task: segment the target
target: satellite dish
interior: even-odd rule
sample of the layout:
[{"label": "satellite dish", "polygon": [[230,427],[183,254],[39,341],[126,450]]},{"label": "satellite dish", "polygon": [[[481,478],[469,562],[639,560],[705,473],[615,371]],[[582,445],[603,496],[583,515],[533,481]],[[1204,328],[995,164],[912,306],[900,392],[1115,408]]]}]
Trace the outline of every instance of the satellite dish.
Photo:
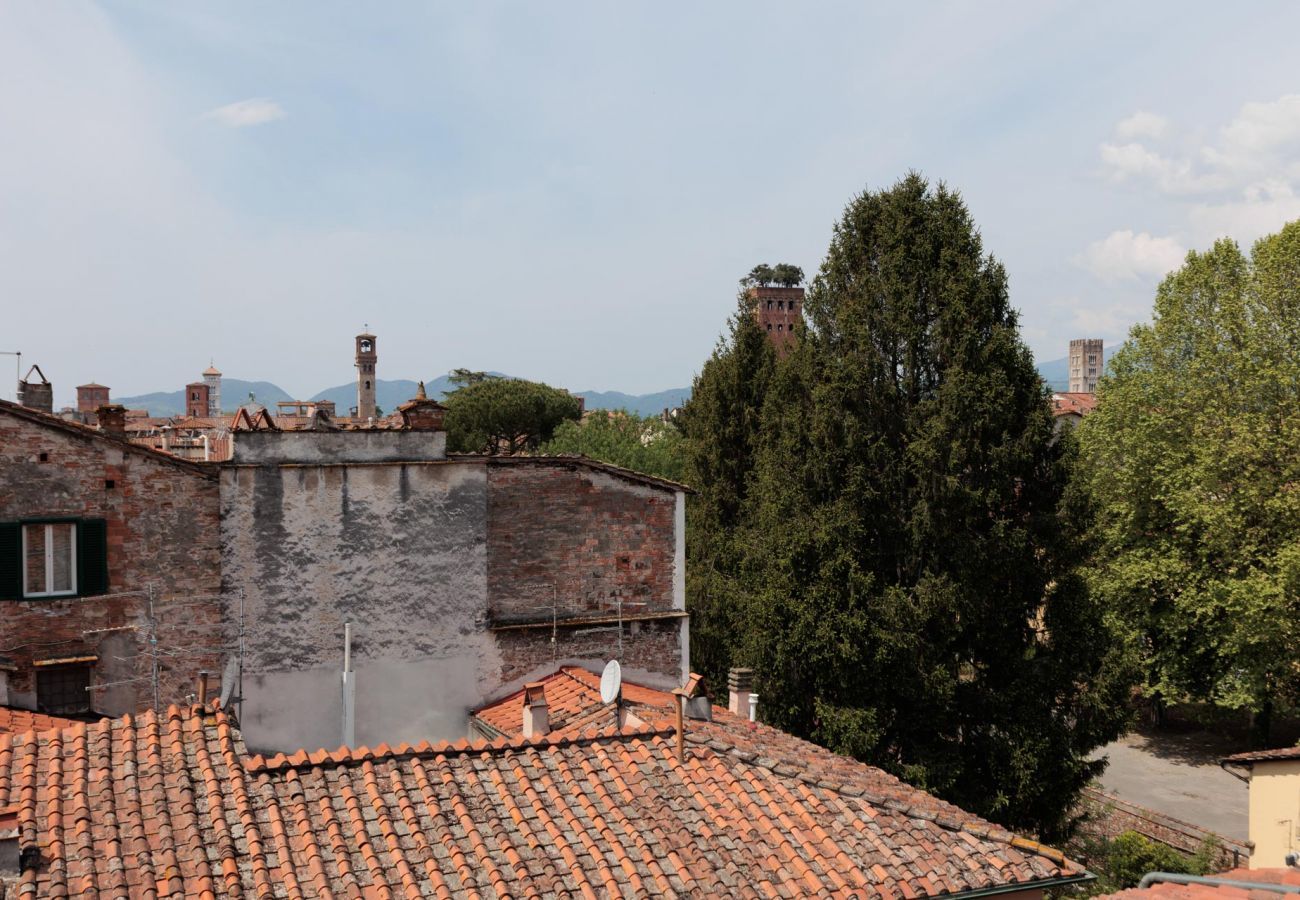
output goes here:
[{"label": "satellite dish", "polygon": [[621,666],[617,660],[610,660],[604,668],[601,679],[601,695],[602,703],[609,704],[616,702],[621,697]]}]

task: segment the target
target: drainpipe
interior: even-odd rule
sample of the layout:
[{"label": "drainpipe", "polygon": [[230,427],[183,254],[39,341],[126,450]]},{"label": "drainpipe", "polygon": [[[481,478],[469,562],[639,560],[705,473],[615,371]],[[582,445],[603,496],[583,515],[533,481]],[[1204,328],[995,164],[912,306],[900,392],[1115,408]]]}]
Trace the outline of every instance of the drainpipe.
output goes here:
[{"label": "drainpipe", "polygon": [[209,436],[205,434],[200,435],[203,446],[203,457],[204,461],[210,461],[210,447]]},{"label": "drainpipe", "polygon": [[355,745],[355,679],[351,664],[352,623],[345,623],[344,644],[344,657],[342,675],[342,742],[344,746],[351,747]]},{"label": "drainpipe", "polygon": [[1300,885],[1254,882],[1212,877],[1187,875],[1178,873],[1152,872],[1143,876],[1138,886],[1139,889],[1146,889],[1159,882],[1187,885],[1201,884],[1217,887],[1227,887],[1247,891],[1256,890],[1290,894],[1300,894]]}]

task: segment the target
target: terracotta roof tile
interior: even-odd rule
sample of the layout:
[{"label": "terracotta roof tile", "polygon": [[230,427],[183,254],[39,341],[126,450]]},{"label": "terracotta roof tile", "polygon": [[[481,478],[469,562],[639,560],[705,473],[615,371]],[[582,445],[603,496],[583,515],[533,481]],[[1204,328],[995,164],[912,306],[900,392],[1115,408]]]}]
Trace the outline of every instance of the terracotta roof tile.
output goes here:
[{"label": "terracotta roof tile", "polygon": [[70,728],[84,723],[76,720],[53,716],[33,711],[11,707],[0,706],[0,734]]},{"label": "terracotta roof tile", "polygon": [[1223,758],[1224,763],[1247,763],[1276,760],[1293,760],[1300,759],[1300,746],[1294,746],[1267,750],[1247,751]]},{"label": "terracotta roof tile", "polygon": [[631,684],[624,691],[640,724],[618,729],[609,716],[593,718],[584,703],[598,680],[588,672],[563,670],[547,680],[547,697],[572,696],[558,713],[570,717],[568,729],[529,743],[511,739],[248,756],[227,715],[216,706],[175,709],[53,731],[0,736],[0,808],[16,807],[21,847],[39,847],[42,863],[20,876],[34,896],[325,897],[612,897],[695,895],[736,896],[927,896],[992,886],[1030,885],[1085,874],[1058,854],[1022,841],[868,767],[719,711],[715,723],[692,722],[684,760],[678,758],[674,732],[663,723],[672,695]]}]

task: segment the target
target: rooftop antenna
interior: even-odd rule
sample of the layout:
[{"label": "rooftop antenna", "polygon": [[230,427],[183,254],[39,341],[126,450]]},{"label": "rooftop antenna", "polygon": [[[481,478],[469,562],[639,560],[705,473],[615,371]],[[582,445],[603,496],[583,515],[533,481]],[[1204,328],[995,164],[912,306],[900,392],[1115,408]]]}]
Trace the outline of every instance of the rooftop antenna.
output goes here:
[{"label": "rooftop antenna", "polygon": [[14,355],[16,358],[16,371],[15,394],[15,402],[18,402],[17,389],[17,382],[22,380],[21,367],[21,357],[22,355],[20,351],[0,351],[0,355]]}]

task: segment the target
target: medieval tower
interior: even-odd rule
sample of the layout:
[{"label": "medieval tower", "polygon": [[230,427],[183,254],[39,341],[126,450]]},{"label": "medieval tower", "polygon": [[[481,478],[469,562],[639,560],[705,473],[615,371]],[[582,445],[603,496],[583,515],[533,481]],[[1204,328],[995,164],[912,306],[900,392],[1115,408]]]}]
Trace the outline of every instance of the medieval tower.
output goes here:
[{"label": "medieval tower", "polygon": [[356,418],[363,420],[376,418],[376,408],[375,367],[377,359],[376,344],[376,335],[363,333],[356,337],[356,365],[358,372]]},{"label": "medieval tower", "polygon": [[1099,339],[1076,339],[1070,341],[1069,347],[1068,364],[1069,375],[1068,392],[1075,393],[1095,393],[1103,365],[1103,341]]},{"label": "medieval tower", "polygon": [[779,356],[784,357],[795,335],[795,327],[802,319],[802,308],[805,292],[803,287],[783,287],[755,286],[750,288],[750,295],[756,303],[754,312],[760,327],[766,331]]},{"label": "medieval tower", "polygon": [[215,418],[220,417],[222,413],[221,400],[221,383],[222,373],[211,364],[201,375],[208,388],[207,396],[208,402],[208,408],[206,415]]}]

